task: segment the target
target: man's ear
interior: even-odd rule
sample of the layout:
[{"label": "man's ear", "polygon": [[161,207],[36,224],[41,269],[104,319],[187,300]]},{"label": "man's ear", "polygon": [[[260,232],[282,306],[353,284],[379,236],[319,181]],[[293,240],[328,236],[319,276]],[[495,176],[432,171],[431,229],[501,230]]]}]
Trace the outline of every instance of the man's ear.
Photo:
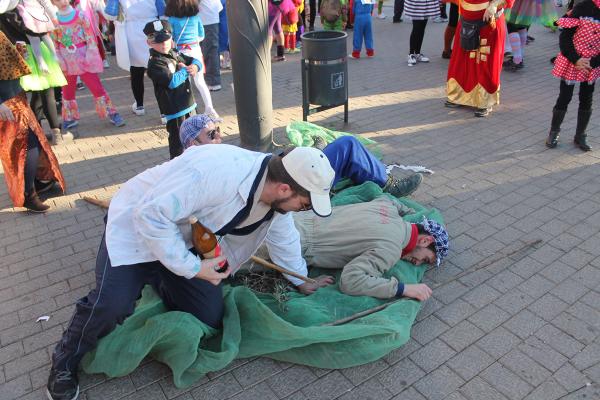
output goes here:
[{"label": "man's ear", "polygon": [[283,183],[278,183],[277,190],[279,195],[280,195],[283,197],[288,197],[292,192],[292,190],[289,184]]},{"label": "man's ear", "polygon": [[436,241],[435,240],[432,235],[429,235],[419,234],[417,240],[417,245],[421,247],[427,247]]}]

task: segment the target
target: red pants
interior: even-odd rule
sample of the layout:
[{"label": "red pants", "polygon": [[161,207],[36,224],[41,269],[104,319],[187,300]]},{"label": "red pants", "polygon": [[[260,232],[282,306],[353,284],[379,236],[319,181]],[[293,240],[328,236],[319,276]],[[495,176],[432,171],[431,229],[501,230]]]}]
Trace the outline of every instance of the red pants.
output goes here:
[{"label": "red pants", "polygon": [[[85,84],[91,92],[95,98],[106,96],[106,92],[103,86],[97,73],[86,73],[81,75],[81,79]],[[76,96],[76,89],[77,75],[66,75],[67,85],[63,87],[62,92],[63,100],[75,100]]]},{"label": "red pants", "polygon": [[[109,115],[113,115],[117,112],[111,100],[101,82],[98,73],[86,73],[79,76],[94,96],[96,105],[96,112],[100,118],[105,118]],[[63,100],[62,115],[63,121],[67,121],[80,120],[79,112],[76,100],[76,93],[77,75],[66,75],[67,85],[63,87],[62,91],[63,95]]]}]

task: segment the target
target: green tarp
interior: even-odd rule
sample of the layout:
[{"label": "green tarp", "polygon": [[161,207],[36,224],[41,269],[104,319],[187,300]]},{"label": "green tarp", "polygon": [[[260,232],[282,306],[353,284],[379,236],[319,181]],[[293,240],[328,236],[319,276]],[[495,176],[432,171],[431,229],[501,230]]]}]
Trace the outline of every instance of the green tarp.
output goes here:
[{"label": "green tarp", "polygon": [[[189,314],[167,310],[151,288],[146,287],[133,315],[128,318],[109,335],[101,339],[96,350],[86,355],[83,362],[85,373],[103,373],[111,377],[126,375],[134,370],[147,355],[171,367],[176,387],[189,386],[208,372],[222,369],[235,359],[257,356],[264,356],[283,361],[324,368],[345,368],[374,361],[409,341],[411,328],[421,304],[414,300],[404,299],[378,312],[340,326],[319,326],[381,304],[385,301],[363,296],[350,296],[342,294],[336,284],[322,289],[310,296],[291,293],[285,313],[271,295],[254,293],[247,287],[224,285],[225,314],[222,331],[214,331]],[[338,205],[369,201],[384,194],[376,184],[368,183],[347,189],[333,197],[333,204]],[[425,269],[400,260],[389,273],[406,283],[416,283],[421,281]],[[418,212],[405,218],[415,223],[425,215],[442,223],[441,215],[435,210],[428,210],[412,200],[401,201]],[[311,275],[318,275],[318,271],[311,271]],[[356,238],[360,241],[360,231]]]}]

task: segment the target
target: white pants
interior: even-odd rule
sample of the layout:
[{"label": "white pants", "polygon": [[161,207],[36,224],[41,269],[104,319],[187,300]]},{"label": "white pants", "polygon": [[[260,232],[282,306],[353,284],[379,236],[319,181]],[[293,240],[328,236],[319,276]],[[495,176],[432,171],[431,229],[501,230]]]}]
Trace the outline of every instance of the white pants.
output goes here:
[{"label": "white pants", "polygon": [[203,65],[203,70],[198,72],[194,77],[194,81],[195,85],[200,93],[202,99],[205,106],[205,113],[209,110],[214,110],[211,96],[207,85],[204,79],[204,66],[203,57],[201,49],[199,45],[194,45],[190,47],[179,48],[181,52],[186,55],[194,58],[200,61]]}]

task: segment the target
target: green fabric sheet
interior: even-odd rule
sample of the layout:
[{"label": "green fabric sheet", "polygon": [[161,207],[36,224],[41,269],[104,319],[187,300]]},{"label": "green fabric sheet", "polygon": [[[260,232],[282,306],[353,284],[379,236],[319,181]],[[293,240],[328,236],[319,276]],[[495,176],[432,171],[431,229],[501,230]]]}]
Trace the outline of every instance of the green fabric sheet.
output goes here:
[{"label": "green fabric sheet", "polygon": [[[243,286],[232,287],[226,284],[224,290],[225,313],[222,330],[217,331],[206,326],[190,314],[167,310],[150,287],[146,287],[133,315],[128,318],[110,334],[100,340],[96,350],[86,355],[82,363],[86,373],[103,373],[111,377],[122,376],[132,372],[147,355],[168,365],[173,373],[174,384],[178,387],[187,387],[209,372],[222,369],[236,358],[263,356],[283,361],[323,368],[345,368],[374,361],[409,341],[411,327],[420,308],[420,303],[414,300],[404,299],[378,312],[339,326],[320,326],[378,305],[385,301],[365,296],[349,296],[340,292],[337,284],[321,289],[309,296],[291,292],[286,311],[282,311],[275,299],[269,294],[258,294]],[[380,196],[388,196],[375,184],[368,182],[362,185],[346,189],[333,198],[333,205],[339,205],[368,201]],[[426,267],[417,267],[400,260],[389,272],[404,283],[416,283],[421,281]],[[403,203],[417,211],[406,217],[408,221],[417,222],[425,215],[442,223],[442,218],[436,209],[427,209],[415,202],[402,199]],[[311,275],[318,275],[320,271],[312,270]]]},{"label": "green fabric sheet", "polygon": [[305,146],[312,147],[314,144],[314,137],[320,137],[328,144],[334,140],[342,136],[354,136],[373,153],[378,157],[381,158],[381,151],[379,150],[377,142],[371,139],[349,133],[332,130],[312,123],[301,121],[294,121],[286,126],[286,134],[292,145],[297,146]]}]

